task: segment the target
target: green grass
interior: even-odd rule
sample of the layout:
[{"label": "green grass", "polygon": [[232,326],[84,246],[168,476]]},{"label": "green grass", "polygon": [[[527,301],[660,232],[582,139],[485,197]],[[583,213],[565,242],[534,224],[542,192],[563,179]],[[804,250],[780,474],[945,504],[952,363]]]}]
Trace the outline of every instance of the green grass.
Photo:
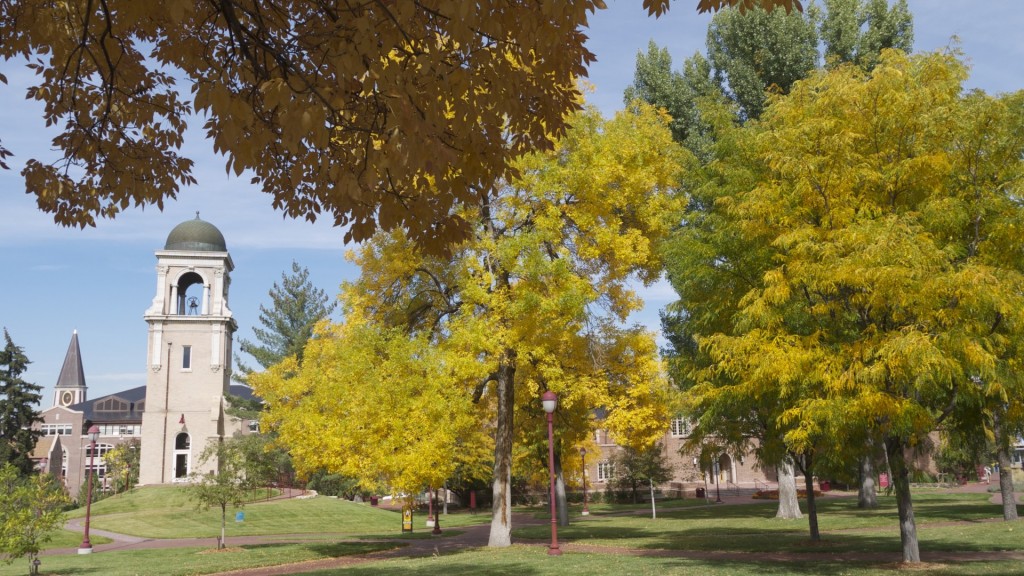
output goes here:
[{"label": "green grass", "polygon": [[[53,533],[50,541],[42,549],[69,548],[76,548],[82,543],[83,537],[83,533],[79,531],[60,530]],[[112,540],[108,538],[94,534],[90,534],[90,543],[95,546],[112,542]]]},{"label": "green grass", "polygon": [[[627,514],[632,506],[593,506],[591,516],[574,518],[571,526],[558,530],[562,542],[637,549],[664,555],[643,557],[620,552],[598,553],[567,552],[560,558],[547,557],[544,546],[517,546],[502,550],[481,549],[414,559],[394,559],[307,574],[329,575],[441,574],[456,576],[482,573],[509,576],[650,574],[655,575],[761,576],[819,574],[874,576],[897,574],[900,544],[894,499],[882,497],[877,510],[859,510],[853,498],[819,500],[822,543],[809,542],[806,520],[775,520],[776,502],[702,506],[695,500],[660,506],[657,520],[650,520],[647,507],[638,507],[636,516]],[[399,538],[400,519],[397,513],[334,499],[318,498],[247,505],[245,523],[229,525],[228,541],[241,534],[309,534],[307,543],[249,545],[223,552],[197,548],[108,552],[86,556],[44,556],[42,574],[71,576],[144,574],[154,576],[198,574],[362,553],[395,544],[367,542],[337,542],[359,538]],[[978,553],[982,558],[948,564],[926,564],[912,569],[915,576],[989,576],[1024,573],[1024,563],[996,553],[1001,550],[1024,552],[1024,523],[1002,523],[1000,506],[988,503],[988,495],[919,490],[913,495],[923,560],[939,551]],[[218,516],[198,520],[192,504],[175,488],[161,488],[126,496],[119,501],[101,501],[94,509],[94,527],[101,519],[118,524],[108,529],[124,532],[132,526],[156,529],[159,523],[183,524],[168,530],[193,536],[202,529],[216,535]],[[447,536],[458,523],[489,521],[488,514],[454,514],[442,518]],[[550,526],[516,528],[513,535],[521,542],[528,537],[544,543],[550,535]],[[22,561],[0,570],[0,576],[26,573]],[[415,538],[428,536],[421,515],[417,515]],[[887,561],[865,561],[864,553],[884,553]],[[762,552],[787,554],[786,559],[770,559],[756,554]],[[667,556],[676,551],[693,556],[688,558]],[[73,535],[75,547],[80,535]]]},{"label": "green grass", "polygon": [[[792,552],[852,552],[857,551],[898,552],[900,548],[896,506],[893,498],[880,497],[878,510],[857,509],[855,498],[819,500],[819,528],[822,533],[822,543],[810,545],[807,519],[781,520],[774,518],[778,503],[770,502],[739,505],[719,505],[660,512],[653,522],[648,515],[626,516],[594,515],[576,520],[568,527],[559,529],[560,538],[599,545],[646,549],[705,551]],[[915,496],[914,505],[922,551],[952,549],[976,551],[1024,550],[1024,527],[1011,534],[1002,522],[982,522],[1001,517],[1001,506],[989,503],[987,494],[955,494],[923,491]],[[550,536],[550,527],[536,526],[514,530],[515,537],[543,540]],[[971,532],[975,537],[963,540],[964,525],[948,526],[948,522],[972,522]]]},{"label": "green grass", "polygon": [[[398,512],[333,498],[317,497],[308,499],[275,500],[248,504],[239,510],[244,511],[244,522],[235,522],[236,509],[229,509],[227,525],[228,541],[233,536],[284,534],[358,535],[370,538],[382,537],[393,538],[401,535],[401,516]],[[102,500],[92,507],[92,526],[99,529],[146,538],[175,538],[216,537],[220,531],[221,514],[219,509],[199,511],[183,487],[162,486],[138,489],[127,494]],[[490,521],[488,515],[450,514],[442,517],[442,530]],[[414,519],[418,535],[430,530],[424,527],[425,515],[417,514]]]},{"label": "green grass", "polygon": [[416,575],[474,576],[480,574],[491,576],[565,576],[569,575],[616,576],[627,574],[633,576],[780,576],[799,575],[892,576],[906,573],[915,576],[1003,576],[1024,573],[1024,565],[1015,560],[976,561],[953,564],[930,564],[904,570],[894,563],[875,564],[838,559],[817,558],[812,562],[788,562],[766,561],[755,558],[718,557],[703,559],[640,557],[618,554],[581,554],[568,552],[559,557],[548,557],[543,547],[529,546],[514,546],[507,549],[495,550],[485,549],[438,557],[390,560],[353,566],[343,569],[293,573],[308,576],[355,576]]},{"label": "green grass", "polygon": [[[176,576],[204,574],[314,560],[357,554],[363,554],[395,547],[395,544],[362,542],[311,542],[296,544],[268,544],[230,548],[220,551],[210,548],[177,548],[95,553],[88,555],[41,556],[40,574],[44,575],[81,576]],[[10,565],[0,565],[0,576],[24,576],[27,572],[27,561],[19,560]]]}]

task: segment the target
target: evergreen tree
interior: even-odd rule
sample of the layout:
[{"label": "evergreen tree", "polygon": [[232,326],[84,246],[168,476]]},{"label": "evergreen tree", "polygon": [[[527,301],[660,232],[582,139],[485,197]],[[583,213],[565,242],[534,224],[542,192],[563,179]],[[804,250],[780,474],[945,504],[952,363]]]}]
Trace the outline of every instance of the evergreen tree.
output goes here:
[{"label": "evergreen tree", "polygon": [[41,434],[40,430],[32,430],[32,423],[43,421],[35,408],[41,400],[41,387],[24,381],[21,377],[30,362],[21,347],[15,345],[6,329],[4,329],[5,346],[0,352],[0,440],[0,457],[4,463],[9,463],[16,467],[22,474],[30,474],[34,468],[29,456]]},{"label": "evergreen tree", "polygon": [[[253,358],[260,368],[265,369],[290,356],[295,356],[301,362],[306,342],[312,338],[315,325],[320,321],[329,317],[336,305],[322,289],[317,288],[310,282],[308,269],[293,261],[291,274],[283,273],[281,284],[275,282],[269,293],[271,300],[271,307],[260,305],[259,322],[265,328],[253,327],[256,341],[245,339],[239,341],[240,350]],[[238,369],[234,379],[241,382],[246,382],[250,374],[258,370],[236,359]]]}]

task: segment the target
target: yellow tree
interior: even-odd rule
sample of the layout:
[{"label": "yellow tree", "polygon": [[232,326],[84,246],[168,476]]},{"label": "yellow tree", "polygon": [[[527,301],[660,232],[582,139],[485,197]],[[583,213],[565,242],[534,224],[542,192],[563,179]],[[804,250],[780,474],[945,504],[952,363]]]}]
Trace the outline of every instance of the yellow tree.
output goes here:
[{"label": "yellow tree", "polygon": [[[595,56],[585,48],[587,18],[603,1],[425,0],[402,2],[324,2],[305,0],[168,0],[151,4],[132,0],[16,1],[0,1],[0,58],[24,60],[39,78],[27,96],[43,103],[45,123],[62,127],[53,142],[58,159],[28,159],[22,173],[39,206],[62,225],[94,225],[96,217],[112,217],[130,206],[161,205],[183,185],[195,183],[192,160],[179,155],[188,122],[201,115],[206,136],[236,175],[247,171],[285,214],[311,220],[323,215],[348,228],[347,238],[364,241],[378,228],[402,227],[421,244],[435,247],[470,236],[469,225],[453,207],[475,201],[475,192],[512,175],[511,161],[528,152],[551,147],[550,138],[564,133],[563,117],[578,106],[577,82]],[[731,5],[800,7],[797,0],[699,0],[701,12]],[[653,15],[668,9],[668,0],[644,0]],[[10,153],[0,146],[0,168]]]},{"label": "yellow tree", "polygon": [[[672,142],[665,117],[646,105],[607,121],[591,108],[568,119],[572,127],[551,151],[528,156],[515,166],[522,177],[492,190],[480,191],[473,213],[467,208],[462,217],[473,224],[473,238],[454,247],[448,256],[428,255],[401,231],[379,235],[354,257],[363,275],[344,289],[347,324],[362,318],[381,329],[398,326],[418,348],[431,351],[450,377],[449,405],[480,403],[484,413],[477,426],[494,434],[493,491],[494,506],[490,545],[509,546],[511,525],[511,480],[516,413],[539,415],[539,395],[548,388],[560,395],[559,431],[568,447],[587,435],[590,410],[601,407],[610,410],[609,425],[622,440],[648,445],[667,427],[667,385],[658,361],[652,335],[642,331],[605,329],[605,323],[619,324],[642,303],[627,284],[632,279],[655,280],[661,266],[654,244],[670,230],[667,215],[676,202],[674,186],[679,173],[681,149]],[[275,418],[277,428],[298,427],[327,432],[295,459],[316,458],[333,442],[359,442],[373,445],[385,426],[383,414],[374,419],[372,410],[391,410],[391,404],[364,404],[366,432],[347,439],[336,437],[337,423],[319,423],[317,414],[297,408],[291,418]],[[268,399],[270,414],[275,414],[274,398],[298,400],[306,390],[291,390],[286,367],[275,382],[256,382],[257,393]],[[376,374],[381,369],[372,369],[385,395],[409,376]],[[283,392],[266,392],[270,386],[279,386]],[[307,350],[303,367],[311,366]],[[407,346],[396,338],[390,345]]]},{"label": "yellow tree", "polygon": [[[926,436],[938,427],[963,426],[984,420],[996,409],[1011,420],[1021,413],[1020,346],[1024,332],[1024,240],[1018,231],[1024,212],[1019,199],[1024,180],[1021,94],[994,98],[980,93],[962,94],[965,67],[950,54],[913,57],[887,50],[871,73],[847,65],[798,83],[789,96],[775,99],[759,122],[744,129],[714,171],[725,193],[712,200],[714,228],[684,235],[708,240],[692,263],[722,287],[731,285],[724,278],[744,245],[760,257],[758,264],[743,260],[743,279],[708,305],[685,297],[681,307],[694,306],[689,332],[700,347],[689,373],[697,383],[693,393],[710,401],[732,397],[782,433],[788,449],[811,459],[826,453],[847,454],[850,440],[867,430],[883,442],[893,469],[904,561],[920,561],[909,481],[910,453],[926,445]],[[711,305],[731,313],[713,323],[705,313]],[[690,285],[686,297],[701,293]]]},{"label": "yellow tree", "polygon": [[458,448],[463,442],[486,442],[486,435],[481,432],[475,406],[464,396],[455,374],[443,357],[443,351],[430,345],[425,338],[409,338],[404,331],[395,328],[385,329],[362,322],[357,311],[348,308],[349,316],[345,323],[327,326],[319,337],[308,342],[301,367],[293,356],[262,374],[253,374],[253,385],[267,405],[262,422],[278,433],[277,442],[289,447],[297,472],[304,475],[323,469],[355,478],[365,490],[378,492],[390,490],[395,495],[418,494],[424,486],[441,486],[460,464],[472,472],[480,464],[471,460],[475,452]]}]

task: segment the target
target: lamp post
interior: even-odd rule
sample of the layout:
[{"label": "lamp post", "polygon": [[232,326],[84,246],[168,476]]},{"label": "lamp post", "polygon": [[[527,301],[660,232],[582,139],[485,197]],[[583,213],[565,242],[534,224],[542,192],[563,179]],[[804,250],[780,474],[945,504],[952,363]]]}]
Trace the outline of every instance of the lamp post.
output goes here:
[{"label": "lamp post", "polygon": [[557,519],[555,493],[554,460],[553,437],[553,413],[557,406],[557,395],[549,390],[542,393],[542,406],[547,416],[548,446],[548,462],[549,468],[550,490],[551,528],[551,543],[549,547],[548,554],[557,556],[562,554],[557,541]]},{"label": "lamp post", "polygon": [[580,451],[583,473],[583,509],[581,515],[585,516],[589,515],[587,492],[587,470],[585,460],[585,458],[587,451],[585,447],[581,447]]},{"label": "lamp post", "polygon": [[88,430],[88,436],[90,441],[89,468],[87,472],[87,509],[84,530],[83,540],[78,550],[78,554],[90,554],[92,551],[92,546],[89,539],[89,534],[91,510],[91,495],[93,483],[93,470],[96,448],[96,443],[100,432],[98,426],[92,425]]}]

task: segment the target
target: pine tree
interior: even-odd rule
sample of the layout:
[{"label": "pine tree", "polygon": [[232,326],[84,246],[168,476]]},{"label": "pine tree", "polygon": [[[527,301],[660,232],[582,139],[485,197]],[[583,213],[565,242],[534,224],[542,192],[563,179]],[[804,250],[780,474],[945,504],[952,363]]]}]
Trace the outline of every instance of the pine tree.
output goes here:
[{"label": "pine tree", "polygon": [[42,432],[31,428],[33,423],[43,421],[34,407],[41,401],[41,387],[24,381],[21,377],[30,362],[21,347],[14,344],[6,328],[4,332],[5,346],[0,352],[0,440],[0,456],[3,462],[11,464],[24,474],[29,474],[34,468],[29,456]]},{"label": "pine tree", "polygon": [[[336,305],[323,290],[313,286],[309,279],[309,270],[293,261],[291,274],[283,273],[281,284],[275,282],[269,293],[272,303],[270,307],[261,305],[259,321],[264,328],[253,327],[256,341],[240,339],[239,344],[241,352],[250,355],[261,368],[265,369],[293,355],[301,362],[306,342],[312,338],[315,325],[332,313]],[[237,381],[246,382],[249,375],[257,370],[237,359],[238,373],[234,376]]]}]

